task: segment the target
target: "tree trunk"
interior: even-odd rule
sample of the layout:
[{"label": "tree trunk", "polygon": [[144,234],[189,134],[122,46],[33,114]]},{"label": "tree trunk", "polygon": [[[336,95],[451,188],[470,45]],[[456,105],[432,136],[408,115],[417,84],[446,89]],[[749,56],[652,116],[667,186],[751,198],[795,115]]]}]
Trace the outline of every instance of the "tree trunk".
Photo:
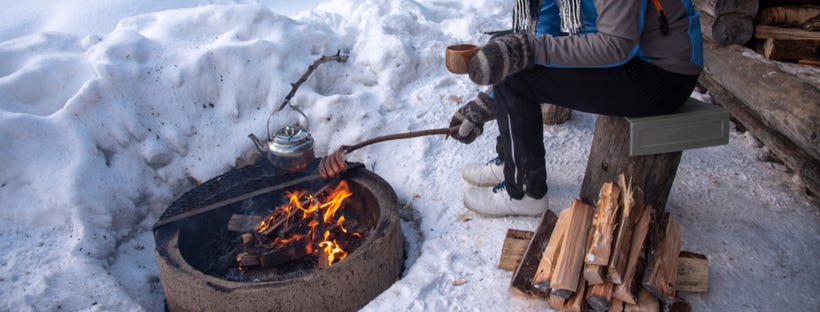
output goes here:
[{"label": "tree trunk", "polygon": [[729,92],[735,96],[760,118],[764,125],[788,138],[816,160],[820,158],[820,141],[818,137],[820,114],[820,89],[776,68],[774,64],[743,55],[749,50],[739,46],[720,48],[713,47],[707,44],[704,48],[705,75],[708,75]]},{"label": "tree trunk", "polygon": [[616,181],[619,174],[624,174],[627,179],[631,179],[633,187],[641,189],[645,195],[645,204],[656,207],[656,220],[661,216],[665,206],[675,177],[682,152],[676,152],[629,157],[629,125],[625,118],[619,117],[600,115],[597,120],[585,174],[580,193],[581,200],[588,203],[596,202],[600,186],[605,182]]}]

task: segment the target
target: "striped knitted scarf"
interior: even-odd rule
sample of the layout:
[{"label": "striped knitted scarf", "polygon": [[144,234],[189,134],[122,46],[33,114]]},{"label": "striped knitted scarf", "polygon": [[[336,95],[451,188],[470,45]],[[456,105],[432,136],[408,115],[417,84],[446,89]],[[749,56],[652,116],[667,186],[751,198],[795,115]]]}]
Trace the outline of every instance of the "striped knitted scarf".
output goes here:
[{"label": "striped knitted scarf", "polygon": [[[514,0],[513,15],[513,31],[516,32],[527,31],[525,32],[535,33],[536,26],[538,18],[542,0]],[[579,34],[582,22],[581,15],[581,0],[555,0],[559,8],[559,13],[561,20],[561,31],[573,35]]]}]

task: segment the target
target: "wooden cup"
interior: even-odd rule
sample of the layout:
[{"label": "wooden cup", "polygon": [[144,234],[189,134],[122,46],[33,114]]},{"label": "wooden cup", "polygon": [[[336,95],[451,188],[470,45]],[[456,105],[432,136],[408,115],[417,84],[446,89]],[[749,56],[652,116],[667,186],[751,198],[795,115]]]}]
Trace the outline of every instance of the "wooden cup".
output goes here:
[{"label": "wooden cup", "polygon": [[445,63],[446,67],[451,73],[458,74],[466,74],[469,63],[473,56],[478,52],[479,48],[478,46],[470,44],[459,44],[457,45],[452,45],[447,47],[445,51]]}]

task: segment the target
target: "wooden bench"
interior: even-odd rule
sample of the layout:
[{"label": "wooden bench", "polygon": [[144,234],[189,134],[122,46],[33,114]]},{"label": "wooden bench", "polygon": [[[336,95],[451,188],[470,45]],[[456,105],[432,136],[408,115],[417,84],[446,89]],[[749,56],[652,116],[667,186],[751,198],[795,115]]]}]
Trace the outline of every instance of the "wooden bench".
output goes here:
[{"label": "wooden bench", "polygon": [[725,108],[705,103],[690,97],[679,109],[672,114],[638,118],[615,117],[602,115],[598,117],[585,175],[580,194],[581,200],[594,205],[603,182],[615,181],[619,174],[624,173],[634,186],[638,186],[644,191],[646,204],[652,205],[656,211],[656,221],[662,215],[678,166],[683,150],[728,144],[729,138],[729,114]]}]

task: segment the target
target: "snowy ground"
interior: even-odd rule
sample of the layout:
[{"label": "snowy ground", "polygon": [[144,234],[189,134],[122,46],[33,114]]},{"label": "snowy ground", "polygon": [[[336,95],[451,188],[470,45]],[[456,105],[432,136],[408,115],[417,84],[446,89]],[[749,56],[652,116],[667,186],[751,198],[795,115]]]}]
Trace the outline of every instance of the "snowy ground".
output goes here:
[{"label": "snowy ground", "polygon": [[[351,53],[347,64],[323,64],[299,90],[293,103],[306,112],[318,155],[374,136],[446,126],[452,113],[479,90],[465,77],[448,74],[442,65],[445,45],[486,40],[484,32],[508,27],[511,0],[449,1],[324,1],[303,1],[296,7],[277,0],[258,4],[199,5],[204,1],[147,2],[99,1],[48,2],[35,0],[10,4],[0,15],[0,238],[0,311],[163,310],[163,299],[150,227],[173,200],[193,186],[192,180],[204,181],[229,170],[240,157],[254,151],[247,134],[264,135],[266,118],[281,103],[293,83],[318,56],[342,50]],[[768,162],[767,152],[747,134],[733,131],[728,146],[685,151],[667,208],[684,226],[683,249],[709,256],[711,289],[704,295],[683,294],[696,311],[816,311],[820,305],[820,226],[818,202],[800,190],[800,182],[780,164]],[[403,277],[364,309],[372,311],[495,311],[546,310],[546,301],[515,298],[507,290],[510,274],[496,268],[506,229],[534,230],[539,219],[524,217],[490,218],[469,214],[461,203],[460,166],[491,159],[496,130],[491,122],[485,134],[471,146],[431,137],[378,144],[353,152],[347,160],[362,162],[387,180],[414,217],[403,222],[409,253]],[[566,208],[580,189],[596,116],[576,112],[568,123],[544,128],[552,211]],[[295,122],[299,116],[286,109],[273,115],[272,128]],[[467,283],[454,287],[453,281],[463,278]]]}]

